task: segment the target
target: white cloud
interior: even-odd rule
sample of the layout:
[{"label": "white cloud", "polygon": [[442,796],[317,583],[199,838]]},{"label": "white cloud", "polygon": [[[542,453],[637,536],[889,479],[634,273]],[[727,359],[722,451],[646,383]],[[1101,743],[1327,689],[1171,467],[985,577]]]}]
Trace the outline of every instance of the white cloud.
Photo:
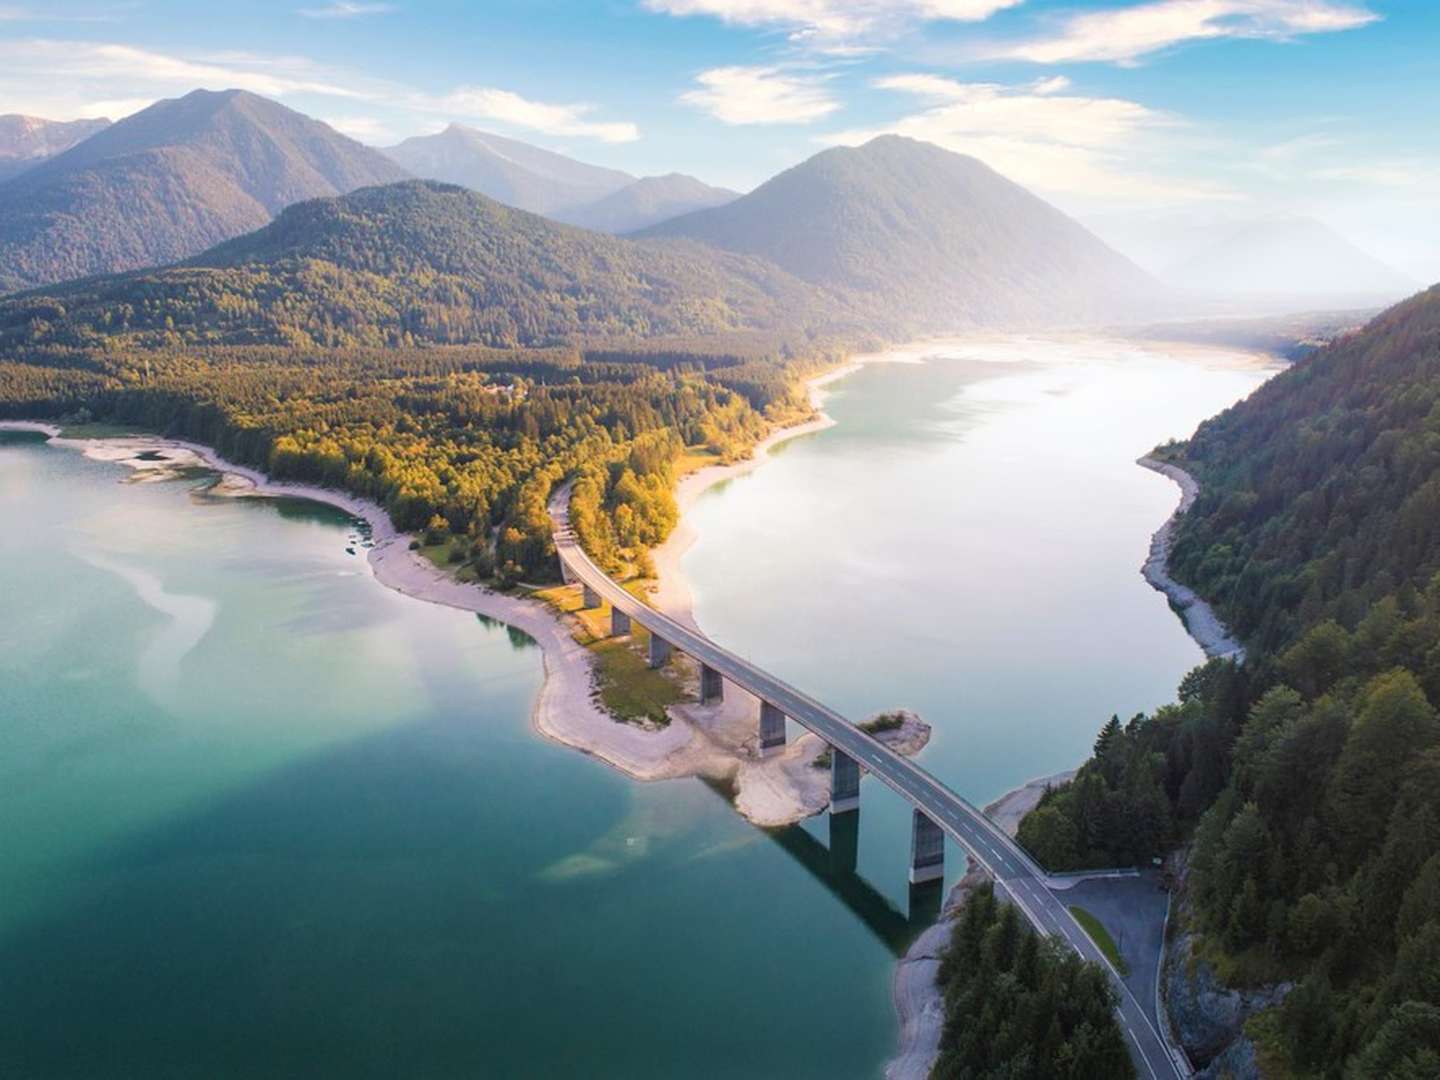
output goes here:
[{"label": "white cloud", "polygon": [[700,87],[680,95],[681,102],[704,110],[728,125],[805,123],[824,117],[839,108],[839,104],[825,92],[822,79],[791,74],[778,67],[754,67],[735,66],[710,69],[696,76]]},{"label": "white cloud", "polygon": [[775,27],[789,32],[794,40],[815,42],[827,46],[839,46],[848,39],[875,33],[894,33],[910,25],[931,21],[979,22],[999,11],[1019,4],[1023,0],[643,0],[648,10],[678,16],[710,16],[729,24],[750,27]]},{"label": "white cloud", "polygon": [[1139,163],[1151,155],[1157,136],[1181,126],[1175,118],[1126,99],[1089,97],[1068,92],[1070,85],[1047,80],[1022,86],[962,82],[924,73],[879,78],[873,85],[921,98],[930,107],[882,127],[842,131],[823,138],[826,143],[857,145],[879,134],[895,133],[927,141],[974,156],[1022,185],[1047,192],[1091,199],[1166,202],[1235,197],[1228,189],[1191,178],[1179,180],[1153,173]]},{"label": "white cloud", "polygon": [[1223,38],[1252,38],[1288,40],[1301,35],[1355,29],[1376,21],[1380,17],[1361,4],[1331,0],[1156,0],[1127,7],[1088,12],[1068,17],[1059,32],[995,49],[994,56],[1044,63],[1088,61],[1134,62],[1143,56],[1189,41]]},{"label": "white cloud", "polygon": [[326,19],[343,19],[390,13],[396,9],[390,3],[362,3],[349,0],[338,0],[320,8],[302,8],[297,10],[297,14],[307,18]]},{"label": "white cloud", "polygon": [[628,142],[640,137],[637,126],[631,122],[595,120],[596,105],[588,103],[550,103],[531,100],[511,91],[492,87],[463,86],[439,95],[379,79],[359,77],[327,69],[301,57],[278,57],[239,53],[184,57],[118,44],[63,40],[0,40],[0,97],[9,109],[57,119],[78,116],[123,116],[157,100],[197,89],[242,89],[273,98],[317,98],[355,103],[427,117],[499,123],[549,135],[586,137],[608,142]]},{"label": "white cloud", "polygon": [[554,104],[532,101],[510,91],[486,87],[461,87],[437,98],[415,100],[427,111],[487,121],[496,121],[552,135],[589,137],[612,143],[630,142],[639,138],[639,129],[634,123],[597,121],[586,118],[597,108],[590,103]]}]

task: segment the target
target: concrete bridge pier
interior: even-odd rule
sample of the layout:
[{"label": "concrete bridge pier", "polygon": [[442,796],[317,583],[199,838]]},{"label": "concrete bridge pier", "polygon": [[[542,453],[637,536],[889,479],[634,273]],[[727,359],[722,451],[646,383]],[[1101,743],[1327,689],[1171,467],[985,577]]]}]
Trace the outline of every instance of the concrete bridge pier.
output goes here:
[{"label": "concrete bridge pier", "polygon": [[768,702],[762,700],[761,705],[759,728],[760,746],[762,756],[767,756],[784,748],[786,741],[786,728],[785,715],[780,709]]},{"label": "concrete bridge pier", "polygon": [[582,584],[582,609],[593,609],[601,606],[602,600],[599,593],[587,584]]},{"label": "concrete bridge pier", "polygon": [[670,643],[652,632],[650,636],[648,651],[648,666],[653,669],[661,668],[670,660],[673,650]]},{"label": "concrete bridge pier", "polygon": [[629,635],[631,631],[631,619],[626,613],[617,608],[612,607],[611,616],[611,635],[616,637]]},{"label": "concrete bridge pier", "polygon": [[913,812],[912,841],[912,856],[908,882],[913,885],[944,879],[944,833],[940,826],[917,807]]},{"label": "concrete bridge pier", "polygon": [[718,671],[702,663],[701,670],[700,700],[703,705],[723,700],[723,678]]},{"label": "concrete bridge pier", "polygon": [[859,806],[860,786],[860,770],[857,762],[838,748],[831,746],[831,794],[830,811],[832,815],[841,814],[857,810]]}]

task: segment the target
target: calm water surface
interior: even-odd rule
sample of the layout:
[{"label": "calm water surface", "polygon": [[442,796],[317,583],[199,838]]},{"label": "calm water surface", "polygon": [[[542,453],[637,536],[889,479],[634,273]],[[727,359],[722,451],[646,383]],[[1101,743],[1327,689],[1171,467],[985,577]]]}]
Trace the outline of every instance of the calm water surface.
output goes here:
[{"label": "calm water surface", "polygon": [[[857,836],[830,837],[828,818],[774,835],[750,828],[700,782],[641,785],[533,735],[527,715],[542,674],[539,654],[522,636],[385,590],[346,549],[353,524],[312,503],[206,498],[203,478],[129,485],[128,472],[21,435],[0,437],[0,1076],[874,1076],[894,1043],[888,991],[894,953],[931,900],[906,893],[904,807],[868,784]],[[829,405],[841,426],[789,446],[774,464],[701,500],[702,540],[688,558],[704,627],[854,715],[894,704],[914,705],[938,725],[923,762],[977,799],[1079,759],[1103,716],[1156,704],[1199,654],[1134,570],[1174,488],[1128,465],[1137,452],[1243,394],[1260,375],[1149,358],[1075,362],[1030,345],[1025,365],[954,360],[870,368],[843,383]]]}]

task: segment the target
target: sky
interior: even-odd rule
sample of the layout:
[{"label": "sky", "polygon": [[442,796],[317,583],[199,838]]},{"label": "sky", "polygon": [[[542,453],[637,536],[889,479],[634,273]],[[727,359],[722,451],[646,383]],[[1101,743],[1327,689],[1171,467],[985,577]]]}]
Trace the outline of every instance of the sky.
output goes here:
[{"label": "sky", "polygon": [[251,89],[318,118],[361,141],[383,146],[460,121],[640,175],[680,171],[742,191],[828,147],[895,131],[973,155],[1090,224],[1125,250],[1183,225],[1191,230],[1285,212],[1316,217],[1422,284],[1440,280],[1440,2],[1433,0],[302,0],[196,4],[161,0],[0,0],[0,110],[47,117],[119,116],[198,87]]}]

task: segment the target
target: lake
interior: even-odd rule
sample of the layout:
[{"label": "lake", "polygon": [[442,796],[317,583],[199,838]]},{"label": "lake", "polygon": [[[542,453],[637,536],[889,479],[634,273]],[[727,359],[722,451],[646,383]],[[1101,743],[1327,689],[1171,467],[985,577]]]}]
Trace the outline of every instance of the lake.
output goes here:
[{"label": "lake", "polygon": [[[129,484],[130,472],[20,434],[0,437],[0,1076],[518,1075],[823,1077],[876,1075],[895,1043],[889,991],[895,953],[930,910],[906,889],[907,809],[868,781],[857,831],[832,837],[826,816],[775,834],[747,826],[719,794],[697,780],[641,785],[532,733],[528,713],[542,674],[539,652],[520,634],[383,589],[353,553],[354,523],[315,503],[208,497],[208,476]],[[767,467],[708,492],[693,510],[701,538],[685,559],[704,629],[851,715],[907,704],[937,726],[921,762],[976,801],[1081,760],[1103,718],[1160,704],[1200,654],[1138,571],[1150,534],[1176,502],[1173,485],[1130,464],[1135,456],[1246,393],[1264,373],[1220,358],[1182,360],[1129,344],[1009,340],[943,348],[931,363],[872,365],[836,385],[827,406],[839,425],[786,445]]]}]

